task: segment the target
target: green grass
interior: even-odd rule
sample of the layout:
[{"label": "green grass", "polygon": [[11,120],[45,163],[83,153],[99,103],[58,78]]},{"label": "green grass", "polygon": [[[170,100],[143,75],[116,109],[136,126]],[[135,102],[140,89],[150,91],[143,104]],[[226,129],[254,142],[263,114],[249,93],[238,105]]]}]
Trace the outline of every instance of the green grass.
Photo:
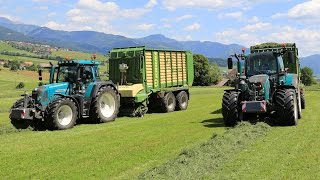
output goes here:
[{"label": "green grass", "polygon": [[320,96],[319,89],[316,91],[306,91],[306,108],[303,112],[303,117],[300,121],[298,126],[294,127],[274,127],[272,131],[265,138],[258,141],[252,146],[238,154],[236,158],[231,162],[229,162],[219,173],[215,173],[211,176],[220,179],[262,179],[266,178],[271,179],[320,179],[320,174],[319,170],[320,162],[320,140],[319,129],[320,129],[318,109],[320,104],[319,102]]},{"label": "green grass", "polygon": [[28,52],[28,51],[21,50],[13,47],[9,44],[5,42],[0,42],[0,52],[6,51],[10,52],[23,53],[29,55],[36,55],[36,54]]},{"label": "green grass", "polygon": [[248,122],[244,122],[239,124],[236,128],[232,128],[222,135],[218,135],[214,134],[212,138],[208,141],[193,149],[183,150],[177,158],[151,170],[139,176],[139,179],[198,179],[207,178],[213,172],[224,166],[225,163],[234,158],[240,152],[258,139],[266,135],[268,131],[270,131],[270,126],[264,123],[259,123],[256,125],[252,125]]},{"label": "green grass", "polygon": [[[219,102],[221,97],[222,89],[204,88],[194,88],[191,92],[191,102],[188,110],[184,111],[165,114],[148,114],[143,118],[130,118],[128,117],[118,118],[115,122],[103,124],[86,124],[78,125],[72,129],[64,131],[50,131],[36,132],[30,131],[3,133],[0,139],[0,176],[5,179],[25,178],[48,179],[54,178],[61,179],[72,178],[76,179],[91,178],[105,179],[114,178],[121,178],[130,179],[137,176],[144,171],[162,163],[175,156],[184,148],[198,145],[211,137],[213,132],[220,134],[225,131],[221,121],[220,114],[211,114],[213,110],[219,109],[220,104],[214,104],[211,102]],[[9,120],[5,114],[0,114],[3,125],[9,125]]]},{"label": "green grass", "polygon": [[[203,145],[211,141],[212,134],[217,134],[217,138],[225,136],[226,129],[223,125],[220,111],[223,88],[192,88],[190,105],[187,111],[164,114],[148,114],[143,118],[133,118],[125,117],[117,118],[115,122],[103,124],[80,124],[69,130],[63,131],[32,131],[28,130],[19,132],[12,127],[10,123],[8,111],[10,107],[24,90],[15,90],[16,82],[24,81],[26,85],[25,90],[30,93],[33,88],[37,86],[37,74],[19,71],[16,73],[3,68],[0,72],[0,154],[0,176],[4,179],[81,179],[87,178],[96,179],[132,179],[154,167],[158,167],[175,159],[180,154],[184,152],[192,152]],[[220,179],[319,179],[320,152],[319,117],[316,113],[319,106],[320,86],[306,87],[306,101],[307,109],[303,111],[303,118],[296,127],[272,127],[265,137],[259,136],[243,146],[233,146],[239,151],[232,151],[232,156],[222,161],[206,161],[210,163],[221,162],[220,166],[211,170],[205,168],[208,164],[199,164],[195,168],[209,170],[205,175],[196,178]],[[174,178],[180,179],[184,176],[175,176]],[[182,171],[188,172],[188,168]]]},{"label": "green grass", "polygon": [[35,58],[27,57],[18,56],[14,56],[4,55],[0,54],[0,59],[15,61],[17,61],[32,62],[36,64],[45,63],[49,64],[50,61],[53,63],[55,63],[58,61],[50,60]]}]

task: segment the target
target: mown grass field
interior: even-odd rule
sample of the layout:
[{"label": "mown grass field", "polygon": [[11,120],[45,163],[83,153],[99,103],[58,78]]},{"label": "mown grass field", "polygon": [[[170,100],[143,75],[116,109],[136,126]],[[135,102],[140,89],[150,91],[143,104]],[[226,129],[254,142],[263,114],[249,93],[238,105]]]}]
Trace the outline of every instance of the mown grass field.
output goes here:
[{"label": "mown grass field", "polygon": [[[220,105],[211,103],[219,101],[222,89],[202,88],[194,88],[192,91],[192,98],[189,110],[182,112],[177,112],[166,114],[148,114],[143,118],[131,118],[127,117],[119,118],[114,122],[105,124],[84,124],[78,125],[72,129],[65,131],[49,131],[37,132],[29,131],[5,133],[1,135],[0,144],[0,158],[1,162],[0,169],[0,176],[6,179],[19,178],[38,178],[42,179],[53,178],[61,179],[72,178],[76,179],[91,178],[121,178],[130,179],[137,176],[144,171],[156,165],[162,164],[180,152],[183,148],[195,146],[209,138],[213,131],[217,133],[223,133],[225,129],[222,124],[218,114],[211,114],[213,109],[218,109]],[[3,124],[8,124],[10,120],[4,115],[0,115]]]},{"label": "mown grass field", "polygon": [[[303,118],[296,127],[273,127],[265,134],[246,142],[245,139],[251,134],[240,134],[233,144],[229,146],[230,140],[220,140],[221,150],[216,144],[214,154],[201,155],[204,144],[214,144],[218,139],[210,139],[214,133],[219,137],[230,131],[223,125],[220,111],[223,88],[192,88],[190,104],[187,111],[177,112],[166,114],[148,114],[143,118],[136,118],[122,117],[111,123],[101,124],[80,124],[69,130],[61,131],[15,131],[9,122],[8,111],[12,104],[24,90],[15,91],[15,82],[22,80],[26,83],[25,91],[30,92],[37,84],[37,74],[22,71],[18,73],[0,70],[0,162],[0,176],[4,179],[83,179],[87,178],[98,179],[134,179],[156,167],[164,167],[169,165],[165,162],[175,161],[179,154],[186,155],[192,163],[194,157],[207,157],[195,161],[197,166],[190,166],[191,170],[196,172],[207,169],[205,174],[194,174],[198,176],[189,176],[185,179],[319,179],[320,153],[319,115],[316,113],[320,104],[318,100],[320,96],[320,86],[310,87],[306,93],[307,109],[303,111]],[[177,173],[173,178],[180,179],[186,176]],[[258,129],[248,127],[251,133],[257,133]],[[172,165],[176,171],[180,172],[179,166]],[[222,147],[231,147],[225,152]],[[185,172],[188,172],[188,167],[183,167]],[[210,161],[210,157],[219,159]],[[195,152],[190,155],[184,152]],[[210,170],[209,165],[215,167]],[[228,152],[233,152],[229,157]]]}]

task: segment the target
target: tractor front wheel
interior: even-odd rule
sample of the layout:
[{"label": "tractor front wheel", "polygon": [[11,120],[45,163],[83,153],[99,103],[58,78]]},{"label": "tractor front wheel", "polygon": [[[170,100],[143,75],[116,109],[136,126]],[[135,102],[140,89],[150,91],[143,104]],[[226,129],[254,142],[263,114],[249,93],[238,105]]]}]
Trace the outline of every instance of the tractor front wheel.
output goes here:
[{"label": "tractor front wheel", "polygon": [[298,105],[295,91],[290,89],[281,89],[276,92],[276,102],[277,119],[276,117],[277,124],[285,126],[293,126],[298,124]]},{"label": "tractor front wheel", "polygon": [[116,92],[113,87],[107,86],[101,88],[96,95],[95,99],[93,100],[92,105],[90,111],[90,119],[93,119],[95,122],[102,123],[110,122],[115,120],[118,114],[120,105],[118,99]]},{"label": "tractor front wheel", "polygon": [[77,108],[75,104],[72,99],[68,98],[58,98],[52,102],[48,107],[45,114],[46,120],[47,125],[49,129],[56,130],[54,129],[61,130],[68,129],[73,127],[77,119],[78,113]]},{"label": "tractor front wheel", "polygon": [[222,101],[222,110],[223,118],[225,126],[235,126],[240,119],[239,116],[239,92],[231,91],[227,92],[225,92]]}]

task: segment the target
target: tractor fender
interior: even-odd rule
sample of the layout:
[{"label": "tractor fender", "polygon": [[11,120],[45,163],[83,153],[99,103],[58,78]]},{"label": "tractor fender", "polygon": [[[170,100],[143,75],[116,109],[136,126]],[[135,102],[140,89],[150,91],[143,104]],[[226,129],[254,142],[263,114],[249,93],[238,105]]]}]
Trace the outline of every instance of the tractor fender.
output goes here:
[{"label": "tractor fender", "polygon": [[292,86],[296,89],[298,86],[298,75],[296,74],[288,73],[285,77],[284,87],[285,86]]},{"label": "tractor fender", "polygon": [[91,97],[95,97],[98,92],[99,89],[104,86],[110,86],[114,88],[116,92],[117,95],[119,95],[119,93],[116,85],[111,81],[99,81],[101,82],[96,82],[93,87],[92,89],[91,96]]},{"label": "tractor fender", "polygon": [[59,96],[64,98],[68,98],[72,99],[75,103],[78,110],[78,118],[81,118],[82,112],[83,111],[82,108],[83,110],[82,106],[80,106],[79,102],[80,101],[75,98],[75,97],[68,95],[58,94],[54,94],[54,96]]}]

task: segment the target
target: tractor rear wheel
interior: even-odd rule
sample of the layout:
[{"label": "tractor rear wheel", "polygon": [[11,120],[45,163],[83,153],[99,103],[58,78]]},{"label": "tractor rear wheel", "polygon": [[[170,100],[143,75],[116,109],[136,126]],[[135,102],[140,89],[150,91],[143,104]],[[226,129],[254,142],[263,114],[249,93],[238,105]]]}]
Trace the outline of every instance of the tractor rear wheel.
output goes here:
[{"label": "tractor rear wheel", "polygon": [[295,91],[291,89],[281,89],[276,92],[276,96],[275,98],[276,102],[277,119],[276,117],[277,124],[285,126],[293,126],[298,124],[298,105]]},{"label": "tractor rear wheel", "polygon": [[74,101],[72,99],[68,98],[60,98],[60,97],[55,100],[48,106],[46,111],[45,114],[46,123],[48,128],[54,130],[61,130],[68,129],[73,127],[77,119],[78,113],[77,108]]},{"label": "tractor rear wheel", "polygon": [[[17,129],[26,129],[30,127],[31,126],[31,122],[28,120],[23,120],[15,119],[11,117],[11,111],[10,114],[11,124]],[[16,108],[22,108],[24,105],[24,98],[22,98],[15,102],[15,103],[11,108],[11,109]]]},{"label": "tractor rear wheel", "polygon": [[120,103],[119,105],[119,103],[117,94],[114,88],[109,86],[103,86],[98,92],[92,103],[92,105],[90,109],[90,119],[98,123],[104,123],[108,122],[113,121],[115,120],[119,112]]},{"label": "tractor rear wheel", "polygon": [[175,110],[176,104],[176,99],[173,93],[171,92],[167,92],[169,93],[166,93],[164,97],[162,99],[162,106],[163,112],[167,113],[169,112],[173,112]]},{"label": "tractor rear wheel", "polygon": [[234,91],[228,91],[230,92],[225,92],[222,101],[222,110],[223,118],[225,126],[235,126],[240,119],[239,118],[239,105],[240,107],[239,98],[239,93]]},{"label": "tractor rear wheel", "polygon": [[188,106],[188,94],[184,91],[182,91],[178,93],[176,97],[176,110],[186,110]]}]

